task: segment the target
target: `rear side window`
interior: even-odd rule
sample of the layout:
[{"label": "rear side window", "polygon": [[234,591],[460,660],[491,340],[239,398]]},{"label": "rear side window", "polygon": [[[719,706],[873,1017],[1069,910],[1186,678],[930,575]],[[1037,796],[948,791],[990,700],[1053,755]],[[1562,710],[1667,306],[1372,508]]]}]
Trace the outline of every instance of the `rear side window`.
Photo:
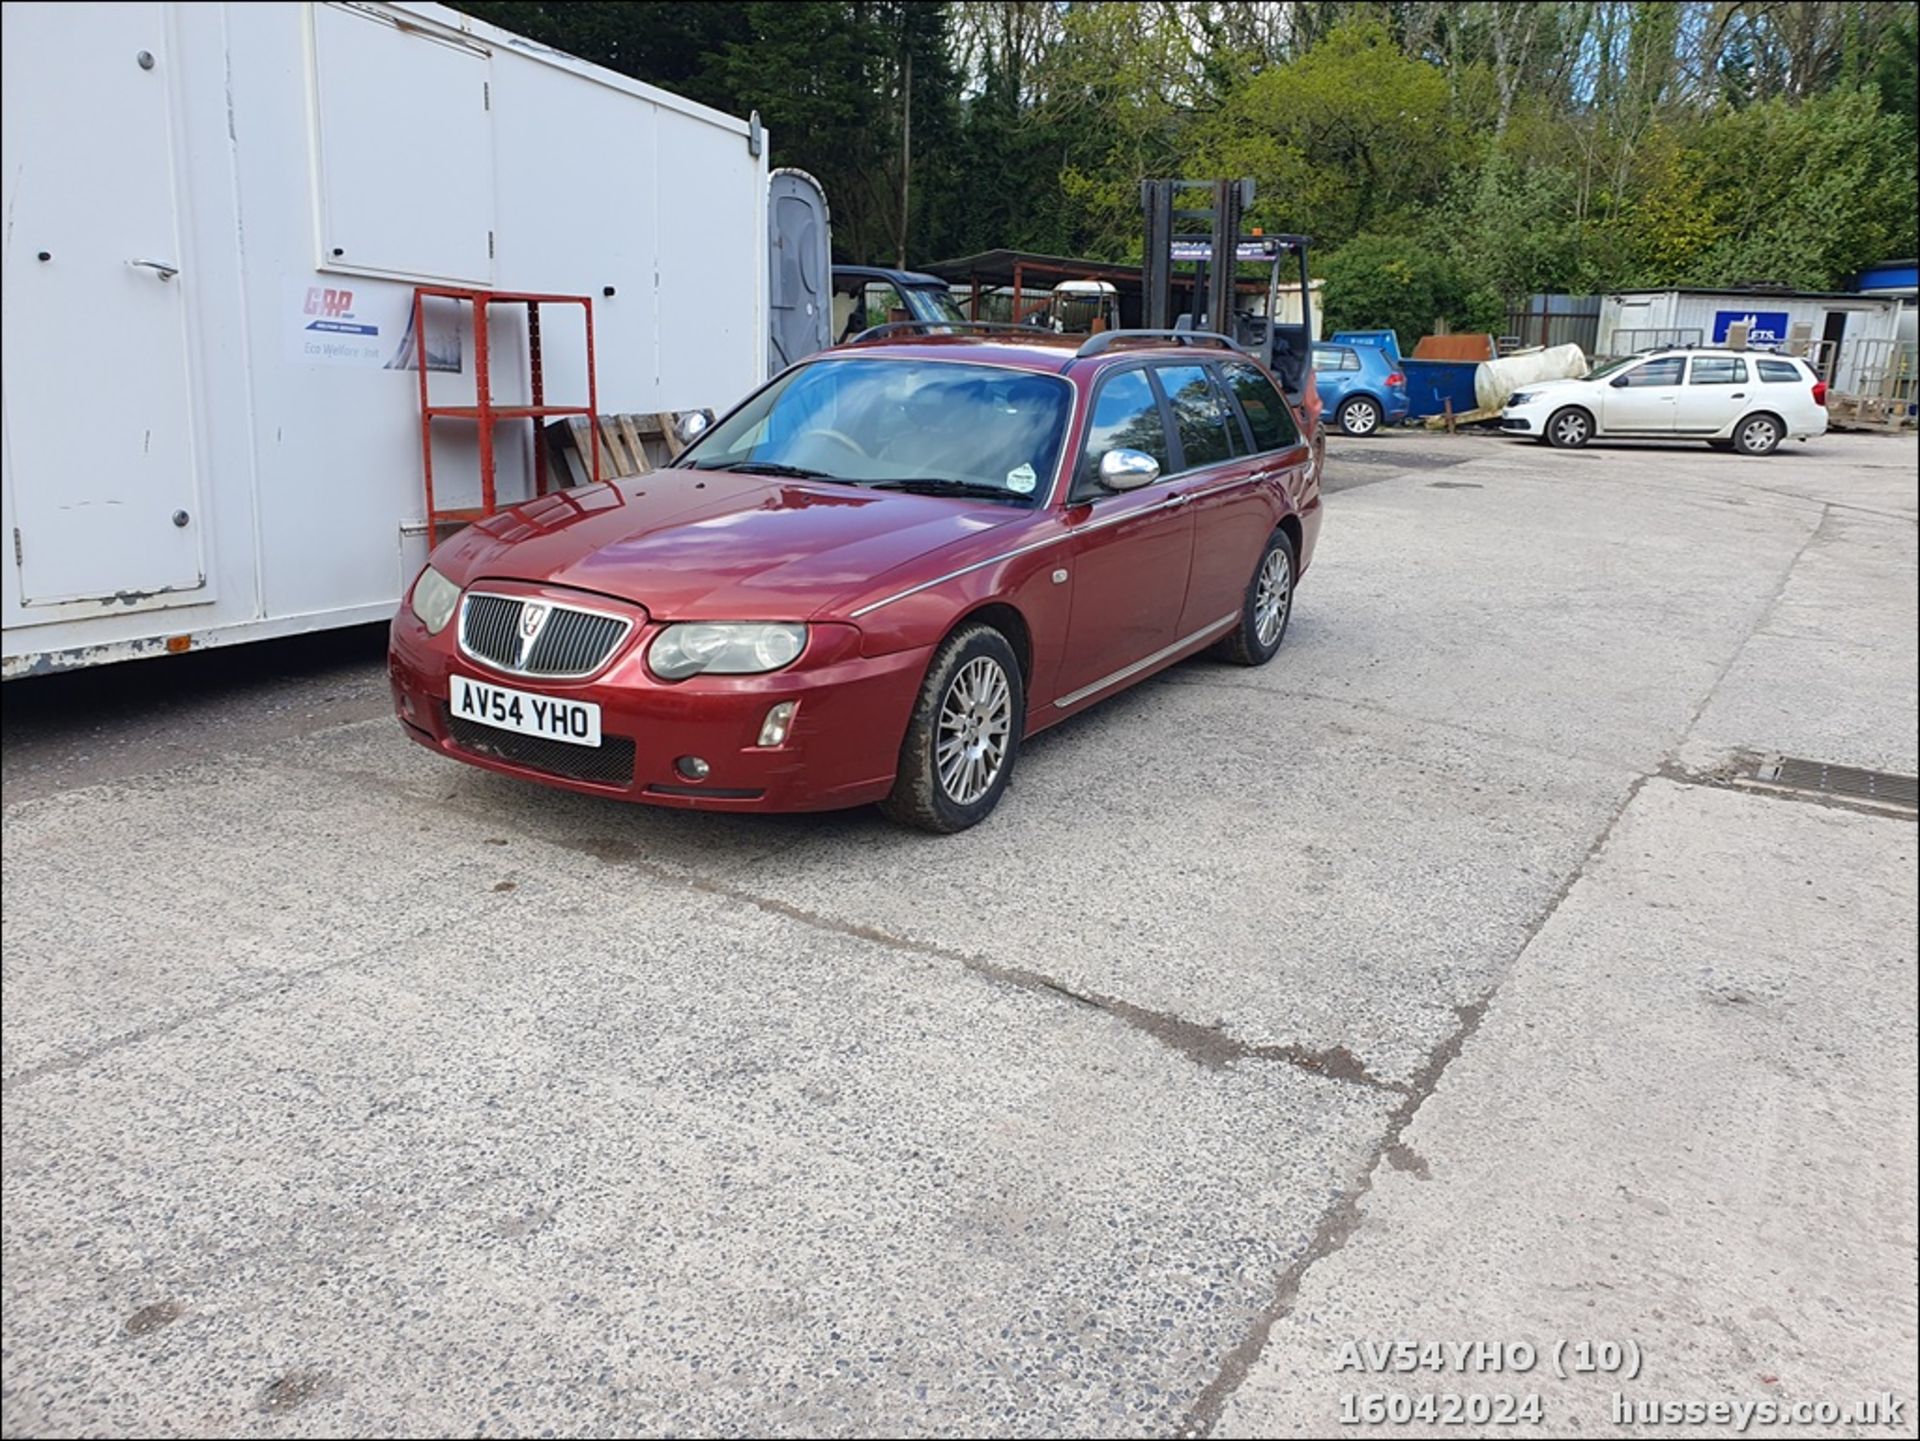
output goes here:
[{"label": "rear side window", "polygon": [[1320,372],[1356,371],[1360,369],[1360,362],[1357,354],[1349,349],[1316,347],[1313,351],[1313,368]]},{"label": "rear side window", "polygon": [[1183,469],[1191,470],[1230,460],[1239,450],[1236,424],[1203,365],[1169,365],[1158,368],[1158,376],[1171,404],[1179,438]]},{"label": "rear side window", "polygon": [[1224,379],[1238,402],[1252,433],[1255,452],[1267,452],[1286,448],[1298,443],[1299,435],[1292,413],[1268,377],[1254,366],[1230,362],[1221,368]]},{"label": "rear side window", "polygon": [[1154,457],[1164,474],[1172,470],[1166,433],[1157,396],[1144,368],[1117,372],[1102,381],[1094,403],[1081,470],[1073,492],[1077,500],[1102,493],[1098,470],[1100,458],[1114,449],[1134,449]]},{"label": "rear side window", "polygon": [[1744,384],[1748,380],[1745,360],[1734,357],[1710,356],[1699,356],[1692,359],[1689,382],[1695,385],[1713,385]]},{"label": "rear side window", "polygon": [[1678,385],[1681,381],[1684,359],[1678,355],[1650,361],[1626,372],[1618,384],[1624,382],[1625,387],[1662,386]]},{"label": "rear side window", "polygon": [[1793,361],[1766,359],[1762,358],[1755,361],[1760,381],[1766,382],[1804,382],[1806,378]]}]

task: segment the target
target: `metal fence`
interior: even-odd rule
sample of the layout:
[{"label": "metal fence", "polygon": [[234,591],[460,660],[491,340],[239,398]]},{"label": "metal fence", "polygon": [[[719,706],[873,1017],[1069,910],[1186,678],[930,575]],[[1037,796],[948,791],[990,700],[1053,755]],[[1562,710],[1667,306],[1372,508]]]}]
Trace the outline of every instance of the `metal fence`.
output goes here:
[{"label": "metal fence", "polygon": [[1705,345],[1705,331],[1696,327],[1667,327],[1663,328],[1617,328],[1612,332],[1606,356],[1597,358],[1615,358],[1636,355],[1652,349],[1698,347]]},{"label": "metal fence", "polygon": [[1535,294],[1523,305],[1509,308],[1504,338],[1526,347],[1576,344],[1591,357],[1596,345],[1602,299],[1599,295],[1581,296]]}]

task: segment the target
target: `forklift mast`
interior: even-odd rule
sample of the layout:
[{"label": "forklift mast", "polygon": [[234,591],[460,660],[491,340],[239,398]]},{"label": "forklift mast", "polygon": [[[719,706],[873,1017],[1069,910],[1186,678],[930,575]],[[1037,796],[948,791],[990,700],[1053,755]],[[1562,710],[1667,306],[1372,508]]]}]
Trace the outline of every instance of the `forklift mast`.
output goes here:
[{"label": "forklift mast", "polygon": [[[1147,329],[1209,329],[1226,335],[1261,360],[1280,379],[1291,400],[1299,401],[1310,375],[1312,313],[1308,266],[1308,236],[1241,234],[1243,214],[1255,195],[1252,179],[1200,181],[1154,179],[1141,182],[1146,239],[1143,264],[1144,324]],[[1267,268],[1267,303],[1264,317],[1238,308],[1237,283],[1241,265],[1258,264]],[[1301,323],[1282,325],[1279,311],[1283,269],[1290,273],[1297,267],[1301,299]],[[1174,265],[1191,263],[1195,268],[1186,314],[1173,315]],[[1204,198],[1204,206],[1176,206],[1177,199]]]}]

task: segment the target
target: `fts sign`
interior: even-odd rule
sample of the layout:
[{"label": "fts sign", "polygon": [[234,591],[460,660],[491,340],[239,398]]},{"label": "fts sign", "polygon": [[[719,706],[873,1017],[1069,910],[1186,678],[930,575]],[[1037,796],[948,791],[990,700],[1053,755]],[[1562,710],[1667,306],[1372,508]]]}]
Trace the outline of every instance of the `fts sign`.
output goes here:
[{"label": "fts sign", "polygon": [[1743,322],[1748,325],[1748,345],[1755,348],[1776,347],[1786,343],[1789,320],[1788,312],[1765,312],[1746,310],[1720,310],[1715,315],[1712,337],[1712,344],[1723,345],[1726,341],[1730,326]]}]

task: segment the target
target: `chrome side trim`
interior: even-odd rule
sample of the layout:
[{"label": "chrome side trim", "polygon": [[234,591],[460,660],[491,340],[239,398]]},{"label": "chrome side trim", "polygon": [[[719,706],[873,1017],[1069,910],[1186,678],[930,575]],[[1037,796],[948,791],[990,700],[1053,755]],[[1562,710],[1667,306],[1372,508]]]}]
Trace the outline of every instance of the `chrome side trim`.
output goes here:
[{"label": "chrome side trim", "polygon": [[1066,708],[1140,672],[1239,619],[1239,611],[1226,616],[1115,672],[1054,701],[1055,708]]},{"label": "chrome side trim", "polygon": [[851,618],[856,619],[880,608],[976,571],[1036,550],[1093,532],[1186,505],[1191,497],[1186,494],[1175,494],[1151,506],[1146,506],[1082,525],[1046,539],[1030,543],[965,566],[870,603],[851,612]]},{"label": "chrome side trim", "polygon": [[[543,596],[486,591],[475,589],[462,593],[455,632],[456,646],[461,656],[476,665],[496,673],[540,681],[570,681],[588,678],[607,668],[631,636],[636,623],[631,616],[569,601],[555,601]],[[620,622],[622,628],[599,663],[583,671],[559,673],[525,671],[505,665],[469,650],[465,640],[468,601],[477,596],[526,604],[530,602],[547,604],[557,609],[566,609],[585,613]]]}]

